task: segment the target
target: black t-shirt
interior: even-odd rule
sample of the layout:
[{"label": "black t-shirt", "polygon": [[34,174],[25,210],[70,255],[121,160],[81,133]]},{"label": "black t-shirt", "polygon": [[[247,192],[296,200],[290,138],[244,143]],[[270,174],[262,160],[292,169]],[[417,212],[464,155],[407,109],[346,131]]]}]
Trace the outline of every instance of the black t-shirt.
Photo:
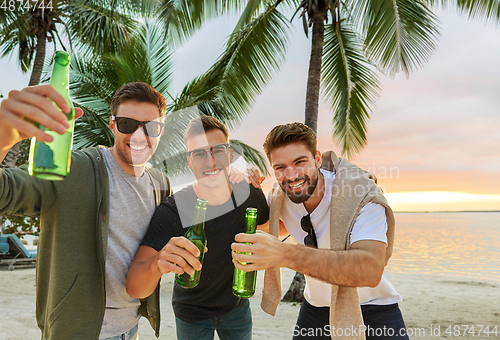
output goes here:
[{"label": "black t-shirt", "polygon": [[[232,185],[233,190],[230,200],[219,206],[207,206],[205,228],[208,251],[204,257],[200,282],[196,287],[187,289],[182,287],[175,283],[172,300],[174,312],[177,317],[187,322],[193,322],[215,317],[220,317],[242,304],[246,299],[236,297],[232,292],[232,284],[234,268],[232,261],[231,248],[235,235],[244,231],[246,207],[252,207],[257,208],[257,225],[267,223],[269,216],[269,209],[264,195],[261,189],[257,189],[245,182],[237,184]],[[157,208],[151,220],[148,232],[141,244],[149,246],[159,251],[167,244],[172,237],[182,236],[187,232],[192,219],[197,198],[192,185],[169,197]]]}]

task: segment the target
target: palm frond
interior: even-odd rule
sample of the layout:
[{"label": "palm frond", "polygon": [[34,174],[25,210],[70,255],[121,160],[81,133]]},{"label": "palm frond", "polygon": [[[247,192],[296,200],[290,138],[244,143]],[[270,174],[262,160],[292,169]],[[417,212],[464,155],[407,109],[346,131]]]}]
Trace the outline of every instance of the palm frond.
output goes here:
[{"label": "palm frond", "polygon": [[199,110],[196,106],[192,106],[183,109],[168,113],[165,120],[165,130],[163,135],[160,139],[157,150],[150,160],[154,167],[162,170],[166,169],[167,174],[170,176],[176,176],[186,173],[188,169],[186,162],[186,153],[183,138],[184,132],[189,122],[194,118],[200,116]]},{"label": "palm frond", "polygon": [[257,15],[263,6],[263,0],[248,0],[244,10],[240,16],[239,20],[234,29],[233,32],[234,33],[241,29],[245,26],[250,23],[253,18]]},{"label": "palm frond", "polygon": [[147,18],[155,15],[159,7],[160,3],[158,0],[100,0],[103,7],[109,8],[113,8],[121,13],[134,16],[141,16]]},{"label": "palm frond", "polygon": [[17,47],[18,49],[18,61],[22,72],[25,73],[30,70],[37,41],[36,36],[32,34],[32,13],[23,11],[14,13],[9,11],[5,11],[0,18],[0,44],[1,48],[0,52],[2,57],[12,54]]},{"label": "palm frond", "polygon": [[278,70],[285,56],[286,48],[288,24],[282,15],[273,7],[272,6],[248,25],[230,36],[225,50],[216,62],[206,73],[192,81],[184,88],[177,101],[177,109],[198,103],[212,103],[212,108],[219,107],[215,112],[226,112],[227,116],[215,116],[230,128],[233,128],[249,110],[256,97],[267,83]]},{"label": "palm frond", "polygon": [[408,77],[415,68],[420,67],[429,59],[436,47],[439,34],[439,20],[422,0],[396,0],[392,1],[380,0],[364,0],[357,2],[358,8],[352,12],[357,13],[359,20],[360,13],[364,13],[362,23],[365,40],[365,50],[369,58],[373,60],[386,72],[392,76],[401,70]]},{"label": "palm frond", "polygon": [[162,0],[158,12],[158,21],[163,24],[168,40],[176,46],[180,46],[183,42],[193,35],[197,30],[201,28],[204,23],[211,19],[216,18],[228,13],[238,11],[244,2],[237,0],[193,0],[189,1],[183,0]]},{"label": "palm frond", "polygon": [[323,52],[322,75],[322,91],[327,103],[331,105],[334,115],[333,121],[334,125],[334,136],[342,147],[342,154],[349,158],[361,150],[366,144],[366,123],[369,118],[370,106],[373,105],[379,93],[379,81],[374,68],[364,55],[362,41],[359,36],[346,25],[342,25],[341,29],[326,24],[325,29],[325,40]]},{"label": "palm frond", "polygon": [[110,147],[114,144],[114,136],[109,128],[108,121],[104,119],[104,116],[95,111],[93,108],[82,105],[77,105],[84,111],[84,115],[76,121],[73,144],[74,144],[73,149],[82,149],[98,145]]},{"label": "palm frond", "polygon": [[107,119],[109,116],[111,99],[117,85],[112,72],[109,72],[109,65],[104,61],[99,58],[91,58],[75,54],[72,57],[70,68],[70,91],[74,107],[80,107],[84,111],[84,115],[76,121],[74,137],[74,149],[80,149],[97,145],[102,145],[109,146],[113,145],[114,137],[109,129]]},{"label": "palm frond", "polygon": [[433,6],[440,5],[444,8],[451,7],[455,8],[456,7],[458,11],[466,15],[470,18],[482,20],[486,23],[492,22],[498,25],[500,21],[500,0],[452,0],[429,0],[429,3]]},{"label": "palm frond", "polygon": [[126,44],[128,44],[134,32],[138,26],[138,22],[127,15],[101,5],[100,2],[85,0],[76,0],[68,2],[64,5],[63,9],[66,16],[65,22],[72,34],[70,38],[76,41],[76,45],[80,47],[83,45],[91,48],[96,54],[115,53],[122,50]]},{"label": "palm frond", "polygon": [[70,85],[71,96],[75,106],[83,108],[84,114],[84,119],[79,119],[75,128],[75,147],[80,148],[98,144],[107,145],[113,145],[113,136],[108,127],[108,119],[110,112],[110,106],[113,95],[119,87],[128,82],[139,81],[145,82],[151,85],[164,94],[169,88],[171,81],[172,69],[171,60],[172,56],[168,48],[162,44],[163,32],[147,20],[131,39],[123,52],[118,55],[107,55],[99,57],[84,53],[80,55],[76,54],[71,62]]},{"label": "palm frond", "polygon": [[146,60],[149,62],[152,81],[151,86],[161,93],[165,94],[170,91],[172,80],[172,53],[170,47],[162,41],[164,34],[163,30],[150,21],[146,21],[146,22],[141,30],[141,35],[140,35],[146,55]]},{"label": "palm frond", "polygon": [[230,144],[235,154],[234,158],[234,162],[236,160],[236,156],[242,156],[245,161],[258,167],[261,173],[266,176],[270,175],[267,169],[266,163],[266,159],[259,151],[239,140],[231,139]]}]

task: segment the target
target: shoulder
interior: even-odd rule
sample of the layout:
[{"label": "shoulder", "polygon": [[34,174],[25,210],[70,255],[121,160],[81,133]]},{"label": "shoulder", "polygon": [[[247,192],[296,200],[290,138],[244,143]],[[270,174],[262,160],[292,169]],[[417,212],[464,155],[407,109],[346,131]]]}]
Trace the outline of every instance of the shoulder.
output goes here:
[{"label": "shoulder", "polygon": [[99,161],[102,159],[102,155],[99,149],[99,147],[93,147],[84,149],[78,150],[76,150],[72,151],[72,162],[77,162],[81,163],[88,162]]},{"label": "shoulder", "polygon": [[263,195],[262,189],[258,188],[256,188],[251,184],[248,183],[244,181],[238,183],[232,184],[233,192],[246,192],[250,194],[251,195],[257,195],[261,194]]},{"label": "shoulder", "polygon": [[79,172],[87,172],[96,170],[101,168],[105,171],[107,171],[103,156],[103,151],[100,149],[105,147],[96,146],[79,150],[72,151],[71,162],[71,173],[75,170]]},{"label": "shoulder", "polygon": [[150,226],[153,227],[157,226],[159,227],[163,227],[167,225],[174,224],[179,218],[179,212],[177,204],[174,195],[166,197],[156,209],[151,219]]},{"label": "shoulder", "polygon": [[164,186],[165,185],[169,185],[169,180],[165,173],[164,173],[158,169],[150,166],[146,166],[145,169],[151,176],[153,180],[154,180],[161,184],[160,185]]},{"label": "shoulder", "polygon": [[191,184],[190,186],[184,188],[170,196],[169,196],[161,203],[160,207],[162,207],[173,211],[178,214],[178,210],[186,206],[195,205],[197,197]]},{"label": "shoulder", "polygon": [[104,162],[101,154],[98,147],[93,147],[84,149],[72,151],[71,158],[71,167],[70,172],[68,176],[68,180],[72,182],[79,182],[86,181],[95,176],[99,173],[98,169],[102,168],[106,171]]},{"label": "shoulder", "polygon": [[238,197],[246,197],[246,201],[249,202],[262,201],[266,201],[266,198],[261,188],[256,188],[251,184],[249,184],[244,181],[232,185],[234,195],[237,199],[237,201],[243,202],[243,200],[238,200]]}]

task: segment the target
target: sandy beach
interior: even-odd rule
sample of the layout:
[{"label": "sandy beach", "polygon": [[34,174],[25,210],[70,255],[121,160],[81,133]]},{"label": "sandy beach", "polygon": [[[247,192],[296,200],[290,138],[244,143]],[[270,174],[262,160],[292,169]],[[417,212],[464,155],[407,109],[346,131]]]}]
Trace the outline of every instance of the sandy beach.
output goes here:
[{"label": "sandy beach", "polygon": [[[479,325],[489,325],[490,332],[496,325],[500,332],[500,281],[481,281],[442,276],[411,274],[389,273],[391,281],[404,300],[400,305],[410,334],[414,333],[411,339],[456,339],[463,338],[486,339],[499,339],[500,335],[491,334],[478,336]],[[2,315],[0,319],[0,340],[39,339],[40,335],[35,318],[35,268],[8,270],[4,267],[0,267],[0,308]],[[290,339],[299,309],[299,304],[281,303],[275,318],[266,314],[260,308],[261,291],[263,286],[262,275],[259,275],[256,295],[251,298],[251,302],[254,324],[254,339]],[[162,280],[161,297],[162,317],[160,339],[175,339],[175,326],[170,300],[172,288],[173,275],[165,275]],[[146,320],[140,319],[140,340],[151,340],[156,339]],[[283,288],[287,289],[294,273],[287,269],[283,269]],[[471,325],[474,325],[475,334],[469,333]]]}]

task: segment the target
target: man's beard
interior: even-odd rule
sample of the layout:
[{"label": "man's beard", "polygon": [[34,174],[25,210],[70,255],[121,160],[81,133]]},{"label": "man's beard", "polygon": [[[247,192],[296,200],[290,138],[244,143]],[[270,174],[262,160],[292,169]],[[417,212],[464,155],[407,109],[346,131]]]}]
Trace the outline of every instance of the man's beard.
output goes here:
[{"label": "man's beard", "polygon": [[[319,178],[319,172],[318,168],[313,179],[312,177],[312,181],[310,177],[306,175],[299,177],[292,181],[287,180],[282,182],[280,186],[285,193],[293,203],[299,204],[307,201],[311,197],[317,186]],[[293,192],[288,192],[287,188],[289,183],[294,183],[302,181],[304,180],[308,183],[304,194],[303,190],[297,193]]]}]

